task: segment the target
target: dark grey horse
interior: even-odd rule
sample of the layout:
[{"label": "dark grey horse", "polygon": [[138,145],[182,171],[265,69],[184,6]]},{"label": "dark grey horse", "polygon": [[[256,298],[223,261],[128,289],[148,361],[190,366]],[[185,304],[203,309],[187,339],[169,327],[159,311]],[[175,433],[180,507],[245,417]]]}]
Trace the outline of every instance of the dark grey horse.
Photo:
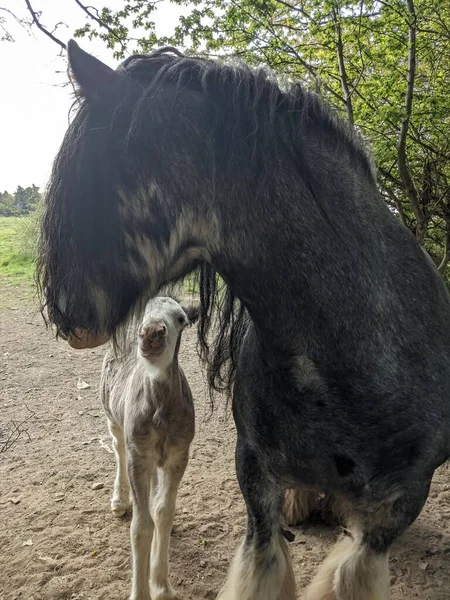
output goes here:
[{"label": "dark grey horse", "polygon": [[380,199],[371,163],[359,141],[323,107],[318,97],[297,86],[285,92],[265,72],[182,55],[172,48],[161,49],[150,56],[133,56],[114,71],[70,42],[70,66],[81,104],[56,160],[46,202],[38,268],[40,286],[49,319],[74,348],[96,346],[117,335],[125,319],[164,286],[199,268],[201,301],[200,340],[213,388],[233,390],[233,410],[238,436],[236,456],[237,473],[248,511],[247,532],[219,597],[223,600],[294,600],[295,585],[279,524],[285,488],[300,486],[330,494],[345,508],[350,532],[320,570],[307,595],[310,600],[386,600],[389,594],[388,553],[391,544],[415,519],[425,503],[434,471],[450,455],[450,307],[448,294],[435,268],[416,242]]}]

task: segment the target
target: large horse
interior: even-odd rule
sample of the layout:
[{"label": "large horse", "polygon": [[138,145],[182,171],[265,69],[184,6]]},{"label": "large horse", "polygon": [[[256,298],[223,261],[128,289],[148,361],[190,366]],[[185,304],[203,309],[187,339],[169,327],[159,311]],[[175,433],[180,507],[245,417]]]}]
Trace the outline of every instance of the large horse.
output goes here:
[{"label": "large horse", "polygon": [[320,569],[307,594],[309,600],[385,600],[389,597],[388,552],[393,542],[418,516],[426,500],[434,471],[450,455],[450,299],[436,269],[413,237],[384,204],[378,192],[373,167],[360,141],[324,107],[318,97],[297,85],[285,92],[267,72],[184,55],[168,47],[147,56],[131,56],[114,71],[72,43],[68,44],[70,67],[80,105],[56,159],[46,201],[38,265],[39,284],[49,319],[74,348],[93,347],[118,336],[122,322],[164,286],[200,268],[201,319],[199,333],[212,387],[233,390],[233,411],[237,429],[236,468],[248,512],[247,531],[219,596],[221,600],[294,600],[295,585],[280,526],[284,489],[298,486],[332,495],[346,511],[349,533]]}]

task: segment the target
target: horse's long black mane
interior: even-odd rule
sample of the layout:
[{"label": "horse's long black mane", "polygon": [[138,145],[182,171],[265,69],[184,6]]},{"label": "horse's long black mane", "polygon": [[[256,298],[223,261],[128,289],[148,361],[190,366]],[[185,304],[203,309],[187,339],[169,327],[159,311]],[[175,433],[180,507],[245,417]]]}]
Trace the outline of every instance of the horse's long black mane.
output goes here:
[{"label": "horse's long black mane", "polygon": [[282,89],[276,77],[269,69],[260,67],[253,69],[241,62],[232,64],[206,58],[186,56],[174,47],[163,47],[148,55],[134,55],[129,57],[119,66],[119,70],[125,73],[132,79],[141,83],[144,89],[143,96],[150,96],[161,84],[174,83],[176,87],[174,96],[187,88],[198,90],[227,111],[229,128],[232,133],[239,134],[234,125],[239,118],[248,119],[245,124],[250,127],[248,133],[252,135],[257,152],[263,154],[273,148],[262,148],[261,141],[270,142],[263,134],[265,130],[272,135],[277,134],[273,128],[276,116],[282,114],[287,117],[284,121],[289,130],[280,134],[288,135],[298,153],[302,140],[302,126],[309,127],[326,134],[330,144],[334,144],[337,150],[343,147],[351,156],[369,175],[373,177],[373,165],[361,139],[346,121],[339,119],[335,111],[325,103],[318,94],[308,91],[298,82],[286,90]]},{"label": "horse's long black mane", "polygon": [[[225,105],[229,118],[228,129],[233,132],[237,116],[245,115],[249,122],[247,126],[253,135],[255,145],[253,155],[256,159],[266,156],[270,161],[273,149],[270,137],[275,135],[274,124],[276,115],[283,111],[286,116],[288,143],[284,146],[295,149],[297,159],[306,175],[308,169],[302,156],[301,141],[301,126],[317,127],[338,148],[343,147],[369,177],[373,177],[372,163],[358,135],[328,107],[317,94],[306,91],[300,84],[296,84],[287,91],[283,91],[272,73],[266,69],[252,69],[243,64],[232,65],[205,58],[185,56],[175,48],[167,47],[158,50],[147,56],[137,55],[127,58],[120,67],[128,76],[153,90],[159,85],[168,81],[174,82],[177,91],[189,87],[208,95],[212,101]],[[249,317],[244,307],[232,291],[219,277],[211,266],[204,264],[199,268],[198,277],[201,306],[201,315],[198,333],[200,354],[208,367],[208,379],[211,390],[231,392],[241,343],[249,321]],[[155,77],[155,61],[161,62]]]},{"label": "horse's long black mane", "polygon": [[[117,70],[142,88],[141,100],[150,99],[160,86],[172,84],[175,96],[187,89],[200,92],[211,100],[211,105],[220,108],[220,122],[211,122],[211,153],[222,162],[236,160],[232,148],[233,141],[250,140],[247,145],[252,145],[250,166],[258,175],[256,184],[262,188],[270,183],[270,177],[265,178],[269,164],[273,165],[274,143],[275,138],[283,155],[279,160],[294,163],[314,197],[314,180],[309,167],[303,134],[305,128],[327,139],[327,145],[336,147],[336,154],[344,150],[368,177],[374,178],[371,162],[358,136],[326,107],[318,95],[307,91],[299,83],[287,90],[282,90],[273,74],[266,69],[252,69],[242,64],[230,64],[206,58],[185,56],[174,48],[167,47],[157,50],[148,56],[136,55],[127,58]],[[230,392],[233,384],[239,348],[247,327],[249,317],[244,307],[232,291],[218,276],[211,266],[203,263],[198,270],[201,309],[198,330],[200,354],[208,366],[208,377],[211,390]],[[130,126],[130,136],[145,123],[145,102],[137,101]],[[38,264],[41,293],[46,284],[46,266]],[[221,135],[226,144],[213,143]],[[86,101],[80,96],[81,109]],[[234,165],[227,170],[232,172],[238,167]],[[122,96],[117,102],[127,102]],[[220,133],[213,130],[220,127]]]}]

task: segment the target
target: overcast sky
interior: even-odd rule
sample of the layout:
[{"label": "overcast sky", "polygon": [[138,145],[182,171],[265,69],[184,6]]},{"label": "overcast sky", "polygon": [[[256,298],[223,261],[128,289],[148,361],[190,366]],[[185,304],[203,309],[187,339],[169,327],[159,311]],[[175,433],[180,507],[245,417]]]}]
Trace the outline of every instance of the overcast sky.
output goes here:
[{"label": "overcast sky", "polygon": [[[26,187],[34,183],[41,187],[45,185],[49,176],[52,161],[57,151],[67,127],[69,109],[72,102],[70,87],[58,87],[67,80],[65,58],[58,58],[59,50],[57,45],[37,30],[31,36],[8,20],[8,26],[14,35],[15,43],[0,42],[0,192],[6,191],[13,192],[19,185]],[[43,11],[42,21],[50,28],[62,20],[70,27],[59,27],[56,34],[65,43],[72,37],[73,31],[85,23],[84,15],[73,0],[32,0],[33,9]],[[167,0],[162,0],[154,14],[158,35],[170,34],[177,22],[180,10]],[[118,65],[102,41],[77,40],[82,47],[113,67]],[[0,5],[26,16],[24,0],[1,0]],[[89,5],[99,7],[106,5],[113,9],[123,5],[124,0],[89,0]]]}]

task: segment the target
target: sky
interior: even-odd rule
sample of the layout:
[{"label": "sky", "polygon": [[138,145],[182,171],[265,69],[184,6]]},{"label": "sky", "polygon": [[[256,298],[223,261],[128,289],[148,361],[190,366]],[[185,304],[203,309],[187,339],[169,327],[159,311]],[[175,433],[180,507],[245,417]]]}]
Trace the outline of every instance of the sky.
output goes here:
[{"label": "sky", "polygon": [[[68,124],[69,109],[73,101],[71,86],[62,87],[68,81],[66,57],[58,57],[60,48],[36,28],[31,35],[9,20],[8,27],[15,37],[15,43],[0,42],[0,191],[14,192],[18,185],[26,187],[34,183],[43,189],[49,177],[52,163],[61,143]],[[84,14],[73,0],[31,0],[35,11],[42,11],[42,22],[50,29],[60,21],[67,23],[69,27],[59,27],[55,34],[65,43],[72,37],[74,31],[85,23]],[[181,9],[166,0],[162,0],[153,15],[158,35],[170,34],[178,21]],[[119,64],[101,40],[76,39],[81,47],[112,67]],[[13,10],[23,16],[27,15],[24,1],[15,0],[1,0],[0,5]],[[113,10],[123,6],[123,0],[89,0],[89,5],[100,8],[106,4]]]}]

